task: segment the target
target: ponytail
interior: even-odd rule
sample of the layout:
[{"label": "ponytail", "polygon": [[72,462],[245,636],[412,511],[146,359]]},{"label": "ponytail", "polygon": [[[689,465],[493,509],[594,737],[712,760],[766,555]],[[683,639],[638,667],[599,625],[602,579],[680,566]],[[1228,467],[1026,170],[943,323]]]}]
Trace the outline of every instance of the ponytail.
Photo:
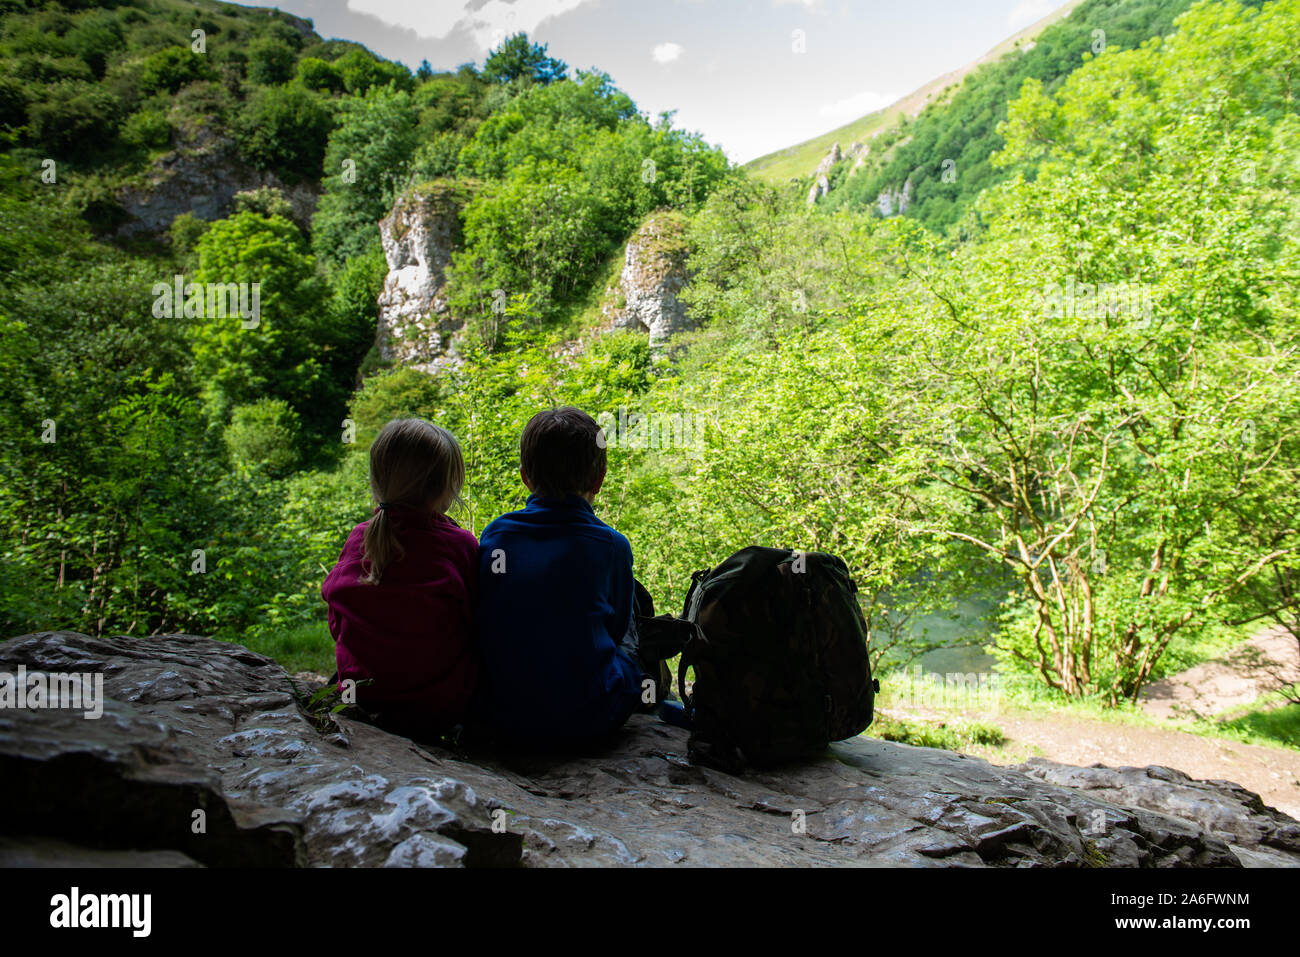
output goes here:
[{"label": "ponytail", "polygon": [[379,584],[384,569],[404,556],[405,551],[398,539],[393,521],[388,515],[386,505],[381,505],[377,512],[367,524],[363,542],[364,551],[363,568],[366,572],[361,581],[368,584]]}]

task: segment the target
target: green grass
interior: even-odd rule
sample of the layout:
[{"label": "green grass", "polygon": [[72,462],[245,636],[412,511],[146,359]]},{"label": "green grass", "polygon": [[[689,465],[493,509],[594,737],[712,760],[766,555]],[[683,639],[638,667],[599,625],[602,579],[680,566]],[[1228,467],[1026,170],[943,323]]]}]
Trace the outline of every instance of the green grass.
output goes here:
[{"label": "green grass", "polygon": [[1300,705],[1291,704],[1280,708],[1253,711],[1244,716],[1221,723],[1220,728],[1224,733],[1247,743],[1289,747],[1300,750]]},{"label": "green grass", "polygon": [[256,652],[272,657],[290,674],[299,671],[311,671],[328,677],[335,671],[334,643],[324,622],[302,625],[264,635],[242,637],[237,642]]},{"label": "green grass", "polygon": [[946,721],[935,723],[894,718],[877,713],[871,726],[862,736],[917,746],[959,751],[975,746],[999,746],[1006,741],[1005,735],[1000,728],[984,722],[961,720]]},{"label": "green grass", "polygon": [[1300,705],[1278,692],[1271,692],[1259,698],[1243,709],[1236,709],[1230,714],[1197,721],[1190,729],[1199,734],[1225,738],[1249,744],[1300,749]]}]

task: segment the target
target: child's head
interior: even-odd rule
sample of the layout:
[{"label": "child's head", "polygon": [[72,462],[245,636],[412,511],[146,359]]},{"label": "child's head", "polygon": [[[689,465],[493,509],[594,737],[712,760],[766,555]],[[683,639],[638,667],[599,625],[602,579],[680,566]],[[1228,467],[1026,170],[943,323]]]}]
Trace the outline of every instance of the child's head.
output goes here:
[{"label": "child's head", "polygon": [[369,565],[368,582],[378,583],[385,567],[403,556],[388,509],[401,509],[445,513],[460,493],[465,480],[465,467],[459,444],[447,430],[420,419],[390,420],[370,448],[370,483],[373,496],[381,508],[367,526],[363,548]]},{"label": "child's head", "polygon": [[561,497],[567,495],[578,495],[591,499],[599,490],[606,474],[607,458],[600,427],[590,415],[573,406],[539,412],[527,424],[521,438],[521,476],[531,492],[546,497]]}]

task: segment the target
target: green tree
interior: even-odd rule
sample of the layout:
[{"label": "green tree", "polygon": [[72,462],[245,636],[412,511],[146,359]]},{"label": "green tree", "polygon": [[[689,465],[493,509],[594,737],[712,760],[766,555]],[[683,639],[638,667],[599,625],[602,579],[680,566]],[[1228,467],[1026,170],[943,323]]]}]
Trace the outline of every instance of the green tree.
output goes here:
[{"label": "green tree", "polygon": [[568,66],[563,61],[547,56],[547,45],[530,43],[525,33],[520,32],[508,37],[487,56],[482,73],[483,77],[490,82],[502,84],[520,81],[545,85],[567,78]]},{"label": "green tree", "polygon": [[250,404],[236,406],[223,435],[226,450],[233,464],[243,473],[260,467],[273,477],[282,477],[292,472],[299,459],[297,444],[299,428],[298,416],[284,400],[267,398]]},{"label": "green tree", "polygon": [[317,92],[330,93],[338,93],[344,90],[343,77],[332,63],[316,57],[305,57],[297,63],[298,76],[304,86]]},{"label": "green tree", "polygon": [[258,309],[251,317],[208,314],[186,318],[193,345],[195,366],[215,420],[224,424],[233,406],[250,404],[265,396],[282,399],[301,412],[322,387],[323,369],[317,346],[325,312],[323,297],[305,241],[296,226],[281,217],[244,212],[213,224],[198,242],[197,282],[226,288],[227,284],[244,284],[246,303]]},{"label": "green tree", "polygon": [[342,263],[351,256],[360,255],[378,242],[378,222],[387,215],[407,178],[407,172],[417,140],[410,94],[387,87],[376,87],[359,97],[349,97],[340,102],[337,127],[330,137],[325,162],[324,192],[313,222],[313,244],[320,258]]},{"label": "green tree", "polygon": [[104,142],[115,139],[122,111],[121,103],[112,93],[93,84],[64,81],[46,88],[41,97],[29,106],[29,115],[34,136],[60,156],[84,157],[99,149]]},{"label": "green tree", "polygon": [[241,151],[258,167],[277,172],[290,182],[306,179],[315,180],[321,177],[327,140],[335,121],[327,103],[318,95],[300,86],[292,85],[282,87],[263,87],[255,93],[238,119],[236,134]]},{"label": "green tree", "polygon": [[145,60],[140,73],[140,88],[144,93],[165,92],[175,94],[185,85],[197,81],[214,79],[215,75],[209,66],[205,55],[193,52],[187,47],[169,47],[151,55]]},{"label": "green tree", "polygon": [[285,83],[294,75],[297,56],[294,48],[278,38],[265,36],[259,38],[249,45],[248,52],[249,57],[248,76],[252,82],[262,85],[279,85]]},{"label": "green tree", "polygon": [[370,89],[391,85],[396,89],[410,92],[414,85],[414,80],[407,68],[400,64],[379,59],[364,49],[354,48],[334,62],[334,66],[342,78],[344,87],[349,94],[363,97]]}]

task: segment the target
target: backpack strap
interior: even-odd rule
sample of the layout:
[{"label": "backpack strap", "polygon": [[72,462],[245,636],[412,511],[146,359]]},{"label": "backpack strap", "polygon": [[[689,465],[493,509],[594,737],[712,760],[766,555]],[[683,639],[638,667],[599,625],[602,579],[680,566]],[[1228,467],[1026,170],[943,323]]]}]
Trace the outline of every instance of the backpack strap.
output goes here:
[{"label": "backpack strap", "polygon": [[694,718],[694,706],[693,695],[688,695],[685,685],[687,669],[695,663],[695,651],[705,640],[702,632],[697,624],[693,622],[682,622],[691,628],[692,634],[683,647],[678,664],[677,679],[678,693],[688,718]]},{"label": "backpack strap", "polygon": [[682,615],[683,618],[688,617],[692,599],[701,582],[709,576],[712,572],[711,567],[694,571],[691,576],[691,585],[687,593],[684,603]]},{"label": "backpack strap", "polygon": [[640,637],[640,655],[647,660],[663,660],[674,657],[682,653],[686,644],[695,634],[694,624],[666,614],[650,618],[643,618],[638,616],[635,620]]},{"label": "backpack strap", "polygon": [[691,663],[692,656],[689,649],[684,649],[679,660],[677,676],[678,694],[688,719],[694,719],[694,703],[691,696],[686,692],[685,681],[686,672]]}]

